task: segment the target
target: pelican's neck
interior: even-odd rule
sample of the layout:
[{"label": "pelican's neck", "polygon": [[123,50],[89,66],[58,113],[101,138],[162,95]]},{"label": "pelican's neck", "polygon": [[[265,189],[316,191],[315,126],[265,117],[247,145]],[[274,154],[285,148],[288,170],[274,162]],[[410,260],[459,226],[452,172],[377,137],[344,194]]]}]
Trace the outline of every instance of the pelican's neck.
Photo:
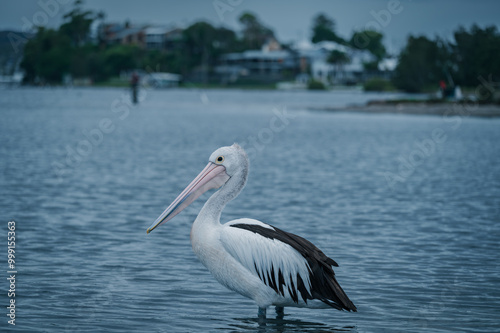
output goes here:
[{"label": "pelican's neck", "polygon": [[235,173],[221,188],[208,199],[195,220],[195,224],[199,223],[215,225],[220,224],[220,218],[222,211],[228,202],[237,197],[244,187],[248,176],[248,164],[246,163],[239,172]]}]

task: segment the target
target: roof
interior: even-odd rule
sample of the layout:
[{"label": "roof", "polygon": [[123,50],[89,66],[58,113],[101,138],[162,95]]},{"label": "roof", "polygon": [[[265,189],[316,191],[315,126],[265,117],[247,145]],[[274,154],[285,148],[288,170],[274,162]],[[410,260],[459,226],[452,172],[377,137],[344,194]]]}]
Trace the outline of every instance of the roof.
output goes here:
[{"label": "roof", "polygon": [[349,48],[344,45],[331,41],[323,41],[316,43],[316,46],[321,49],[324,49],[330,51],[336,50],[339,51],[344,52],[344,53],[349,51]]},{"label": "roof", "polygon": [[123,30],[116,33],[114,37],[116,39],[120,39],[126,37],[130,35],[136,34],[142,31],[143,29],[142,27],[138,27],[136,28],[127,28]]},{"label": "roof", "polygon": [[347,52],[350,48],[346,46],[332,41],[323,41],[316,43],[312,43],[308,40],[301,40],[303,41],[296,42],[294,45],[294,49],[295,49],[300,52],[304,52],[316,50],[322,50],[331,51],[336,50],[344,52]]},{"label": "roof", "polygon": [[175,30],[176,30],[175,28],[159,27],[150,27],[144,30],[147,35],[159,35],[166,34]]}]

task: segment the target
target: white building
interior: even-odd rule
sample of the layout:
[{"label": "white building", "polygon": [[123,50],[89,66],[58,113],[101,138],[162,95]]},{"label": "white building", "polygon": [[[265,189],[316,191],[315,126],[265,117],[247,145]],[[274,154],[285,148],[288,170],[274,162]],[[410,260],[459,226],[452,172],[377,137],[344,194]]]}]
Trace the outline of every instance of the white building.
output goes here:
[{"label": "white building", "polygon": [[[327,85],[330,84],[354,84],[364,80],[366,77],[365,63],[373,62],[375,58],[369,51],[356,49],[330,41],[324,41],[314,44],[306,40],[295,44],[294,48],[300,57],[306,60],[310,70],[313,79],[322,82]],[[327,61],[332,51],[338,51],[346,54],[349,59],[347,63],[332,64]],[[392,71],[395,67],[394,60],[388,61],[383,60],[383,66],[378,70],[388,70]]]},{"label": "white building", "polygon": [[150,50],[167,50],[173,48],[174,44],[181,39],[182,35],[182,30],[177,28],[167,27],[160,27],[156,26],[145,29],[145,40],[146,48]]}]

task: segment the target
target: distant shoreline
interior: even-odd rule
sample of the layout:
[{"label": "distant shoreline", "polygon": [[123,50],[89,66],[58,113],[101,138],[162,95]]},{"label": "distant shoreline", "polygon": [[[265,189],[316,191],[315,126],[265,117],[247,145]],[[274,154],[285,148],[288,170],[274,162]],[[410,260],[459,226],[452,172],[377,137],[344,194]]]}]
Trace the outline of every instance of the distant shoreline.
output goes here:
[{"label": "distant shoreline", "polygon": [[337,112],[354,112],[374,114],[396,114],[419,115],[452,116],[479,117],[488,118],[493,118],[500,117],[500,105],[491,104],[481,105],[473,102],[463,103],[419,103],[405,102],[401,103],[385,102],[379,102],[369,103],[365,105],[355,105],[344,107],[307,107],[308,110],[316,111]]},{"label": "distant shoreline", "polygon": [[[415,115],[426,115],[452,117],[453,116],[491,118],[500,118],[500,104],[480,104],[473,102],[454,102],[430,100],[392,100],[378,100],[370,101],[365,104],[340,106],[305,106],[305,109],[312,111],[327,112],[359,113],[372,114],[392,114]],[[58,88],[64,88],[69,89],[73,88],[108,89],[129,89],[130,87],[126,85],[120,87],[108,85],[69,86],[57,85],[44,86],[22,85],[0,85],[0,90],[16,88],[33,88],[37,89]],[[182,86],[168,89],[177,89],[183,90],[202,89],[240,90],[253,91],[257,90],[281,92],[286,90],[269,89],[261,86],[239,86],[223,87],[212,85],[200,86],[202,85],[194,85],[190,86]],[[302,90],[307,92],[312,90]]]}]

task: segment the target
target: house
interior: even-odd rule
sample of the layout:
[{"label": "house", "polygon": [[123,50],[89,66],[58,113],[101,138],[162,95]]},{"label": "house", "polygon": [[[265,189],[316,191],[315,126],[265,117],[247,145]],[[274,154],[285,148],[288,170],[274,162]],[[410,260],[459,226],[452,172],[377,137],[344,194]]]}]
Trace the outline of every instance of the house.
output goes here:
[{"label": "house", "polygon": [[[376,59],[369,51],[357,49],[331,41],[324,41],[314,44],[308,41],[302,41],[295,44],[294,48],[301,60],[302,67],[308,67],[313,79],[322,82],[327,85],[332,84],[356,84],[363,81],[372,76],[388,76],[395,68],[398,61],[394,59],[383,59],[379,66],[380,73],[369,73],[365,68],[365,64],[375,61]],[[343,53],[347,56],[348,60],[333,64],[327,61],[332,51],[337,51]]]},{"label": "house", "polygon": [[135,45],[140,47],[144,47],[145,39],[144,27],[130,27],[122,30],[116,33],[110,41],[110,44]]},{"label": "house", "polygon": [[145,36],[145,31],[148,25],[143,25],[133,26],[127,23],[123,24],[113,23],[108,24],[102,24],[98,29],[98,34],[100,40],[108,45],[136,45],[140,47],[144,47],[146,39]]},{"label": "house", "polygon": [[287,76],[294,76],[298,69],[298,60],[294,53],[290,51],[281,49],[281,46],[273,39],[268,41],[260,50],[249,50],[239,53],[231,53],[222,55],[219,60],[219,65],[215,67],[215,72],[221,77],[222,82],[234,82],[241,79],[246,80],[270,82],[275,82],[283,80]]},{"label": "house", "polygon": [[164,47],[165,37],[166,33],[167,35],[168,29],[159,27],[150,27],[145,30],[146,42],[146,48],[150,50],[162,50]]},{"label": "house", "polygon": [[107,24],[100,24],[97,29],[98,39],[108,45],[135,45],[150,50],[158,50],[163,51],[175,49],[179,46],[182,39],[182,29],[171,27],[140,25],[132,25],[128,23],[123,24],[117,23],[109,23]]},{"label": "house", "polygon": [[378,65],[379,76],[386,79],[390,79],[398,64],[398,59],[395,57],[388,57],[381,60]]},{"label": "house", "polygon": [[175,49],[179,44],[182,39],[182,29],[177,28],[159,27],[150,27],[145,30],[145,45],[148,50],[156,50],[163,51]]}]

